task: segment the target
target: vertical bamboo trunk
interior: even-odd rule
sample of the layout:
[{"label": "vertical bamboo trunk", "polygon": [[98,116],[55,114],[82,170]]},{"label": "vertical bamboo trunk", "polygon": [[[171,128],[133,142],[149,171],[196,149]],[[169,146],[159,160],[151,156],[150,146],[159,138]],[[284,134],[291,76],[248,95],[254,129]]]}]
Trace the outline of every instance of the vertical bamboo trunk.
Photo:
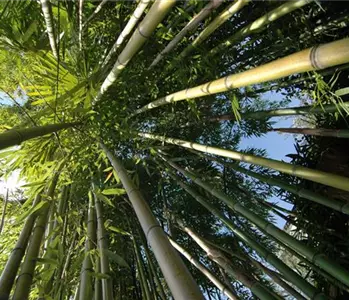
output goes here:
[{"label": "vertical bamboo trunk", "polygon": [[101,143],[101,147],[106,154],[113,167],[120,179],[128,195],[135,212],[148,241],[153,251],[174,298],[177,299],[185,299],[189,300],[194,299],[203,299],[202,295],[196,283],[180,258],[169,242],[165,234],[159,225],[146,202],[138,189],[128,176],[126,171],[119,160],[115,158],[109,150]]},{"label": "vertical bamboo trunk", "polygon": [[5,222],[6,212],[8,201],[9,191],[8,187],[6,190],[6,194],[3,205],[3,209],[1,218],[0,227],[0,236],[1,234],[2,233]]},{"label": "vertical bamboo trunk", "polygon": [[219,250],[205,243],[203,239],[201,239],[195,231],[187,226],[185,226],[182,220],[176,218],[176,221],[180,228],[188,234],[207,254],[210,259],[215,262],[221,267],[230,275],[235,279],[239,281],[246,287],[250,289],[252,293],[262,300],[266,299],[277,299],[272,291],[270,291],[262,284],[251,276],[251,278],[245,274],[240,270],[231,266],[230,262],[223,253]]},{"label": "vertical bamboo trunk", "polygon": [[113,289],[112,280],[110,274],[109,259],[105,251],[108,250],[107,236],[106,231],[104,225],[104,220],[102,210],[102,205],[97,196],[94,194],[96,214],[97,218],[97,240],[98,248],[100,256],[101,268],[101,272],[110,277],[107,279],[102,279],[102,288],[103,300],[113,300]]},{"label": "vertical bamboo trunk", "polygon": [[64,129],[69,128],[77,124],[75,123],[63,123],[61,124],[52,124],[39,127],[28,128],[22,129],[12,129],[0,134],[0,150],[9,147],[21,144],[23,142],[30,139],[46,135]]},{"label": "vertical bamboo trunk", "polygon": [[239,298],[228,288],[213,274],[210,272],[208,268],[207,268],[196,259],[188,252],[178,244],[170,238],[169,239],[174,248],[180,253],[194,266],[205,276],[221,291],[221,293],[228,297],[230,299],[234,300],[238,300]]},{"label": "vertical bamboo trunk", "polygon": [[156,28],[163,19],[167,13],[176,2],[175,0],[156,0],[152,6],[150,10],[131,37],[129,41],[126,45],[124,49],[120,54],[117,59],[117,61],[112,69],[104,81],[102,85],[98,94],[94,100],[94,103],[96,103],[113,83],[114,83],[122,71],[133,57],[139,50]]},{"label": "vertical bamboo trunk", "polygon": [[[97,278],[95,278],[94,287],[94,300],[101,299],[102,299],[102,291],[101,280]],[[98,256],[95,262],[96,268],[96,272],[100,273],[101,271],[100,260]]]},{"label": "vertical bamboo trunk", "polygon": [[[24,261],[21,268],[16,284],[12,300],[27,300],[29,296],[31,286],[34,276],[34,272],[36,264],[36,260],[39,255],[40,250],[42,241],[48,221],[50,208],[51,201],[43,206],[40,211],[36,221]],[[54,174],[51,182],[47,192],[48,199],[53,199],[55,190],[58,180],[60,171],[64,164],[61,164],[58,170]]]},{"label": "vertical bamboo trunk", "polygon": [[309,48],[262,65],[240,73],[230,75],[198,86],[173,93],[158,99],[136,110],[131,114],[130,118],[136,115],[161,106],[179,101],[193,99],[251,85],[283,78],[293,74],[302,73],[326,68],[337,65],[343,64],[349,62],[349,38],[344,39],[314,47]]},{"label": "vertical bamboo trunk", "polygon": [[83,8],[84,0],[79,0],[79,9],[78,13],[79,29],[78,37],[79,43],[79,49],[81,52],[82,48],[82,44],[83,28]]},{"label": "vertical bamboo trunk", "polygon": [[51,4],[49,0],[40,0],[41,6],[42,6],[42,10],[46,25],[47,32],[49,40],[49,41],[52,51],[53,54],[56,59],[58,58],[58,52],[54,29]]},{"label": "vertical bamboo trunk", "polygon": [[274,128],[269,131],[274,131],[284,133],[299,134],[306,135],[319,136],[328,137],[345,138],[349,138],[349,130],[343,129],[336,129],[316,128]]},{"label": "vertical bamboo trunk", "polygon": [[312,1],[304,0],[293,1],[287,2],[264,15],[256,20],[250,24],[244,27],[237,32],[231,36],[224,42],[217,46],[209,52],[211,56],[226,48],[230,46],[237,41],[253,33],[267,28],[266,24],[267,25],[285,15],[310,3]]},{"label": "vertical bamboo trunk", "polygon": [[102,66],[106,66],[109,62],[113,55],[122,44],[131,32],[135,26],[138,22],[142,15],[145,10],[150,2],[150,0],[140,0],[136,8],[128,22],[123,30],[120,34],[115,43],[112,47],[105,59]]},{"label": "vertical bamboo trunk", "polygon": [[[27,219],[22,229],[14,248],[11,253],[2,272],[0,279],[0,300],[8,300],[11,291],[20,265],[23,257],[25,253],[28,243],[35,221],[37,215],[32,213]],[[34,201],[33,206],[35,206],[42,200],[39,194]]]},{"label": "vertical bamboo trunk", "polygon": [[283,244],[288,246],[299,253],[310,261],[324,270],[343,283],[349,286],[349,272],[333,260],[329,258],[324,254],[319,252],[312,248],[308,247],[301,242],[275,226],[244,207],[221,191],[216,189],[208,183],[201,180],[197,175],[183,169],[171,162],[168,162],[171,166],[184,175],[191,179],[195,183],[203,188],[211,194],[225,203],[234,211],[253,223],[266,233]]},{"label": "vertical bamboo trunk", "polygon": [[165,48],[166,49],[162,50],[151,64],[150,67],[151,68],[158,64],[163,57],[167,55],[170,51],[174,49],[187,34],[197,28],[201,22],[205,19],[210,15],[212,11],[221,5],[223,1],[221,0],[211,0],[198,14],[194,16],[184,28],[175,36]]},{"label": "vertical bamboo trunk", "polygon": [[322,300],[326,299],[323,294],[318,292],[315,287],[314,287],[305,280],[298,274],[291,269],[284,263],[272,253],[253,239],[250,236],[234,225],[234,223],[227,218],[217,209],[211,204],[210,204],[200,195],[192,188],[188,185],[183,183],[179,178],[170,171],[167,171],[171,178],[194,198],[198,202],[214,215],[228,228],[235,234],[237,238],[253,249],[270,264],[280,271],[287,280],[295,285],[308,296],[312,299]]}]

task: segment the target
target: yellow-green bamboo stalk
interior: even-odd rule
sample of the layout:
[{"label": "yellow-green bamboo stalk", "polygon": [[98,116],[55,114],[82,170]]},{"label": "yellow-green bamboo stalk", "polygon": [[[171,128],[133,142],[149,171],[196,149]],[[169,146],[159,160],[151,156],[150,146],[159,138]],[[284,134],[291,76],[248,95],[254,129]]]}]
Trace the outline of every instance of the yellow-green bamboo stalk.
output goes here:
[{"label": "yellow-green bamboo stalk", "polygon": [[213,274],[212,274],[208,268],[207,268],[202,264],[187,251],[169,237],[169,239],[173,247],[180,253],[194,266],[205,276],[226,296],[230,299],[234,300],[238,300],[239,298],[228,288]]},{"label": "yellow-green bamboo stalk", "polygon": [[27,140],[38,137],[48,134],[77,125],[77,123],[63,123],[61,124],[54,124],[46,125],[39,127],[28,128],[20,129],[12,129],[0,134],[0,150],[9,147],[13,146],[18,145]]},{"label": "yellow-green bamboo stalk", "polygon": [[151,64],[150,67],[151,68],[158,64],[163,57],[167,55],[170,51],[174,49],[188,33],[192,31],[199,26],[200,22],[201,22],[211,14],[211,12],[222,4],[223,0],[211,0],[199,13],[192,18],[189,22],[171,41],[165,48],[165,49],[161,51]]},{"label": "yellow-green bamboo stalk", "polygon": [[142,228],[159,264],[165,279],[175,299],[204,299],[197,285],[178,254],[168,241],[167,237],[155,218],[148,205],[138,189],[129,177],[126,171],[119,160],[101,143],[101,147],[107,156],[113,167],[120,179],[128,195]]},{"label": "yellow-green bamboo stalk", "polygon": [[259,33],[263,29],[267,28],[266,26],[272,22],[275,21],[281,17],[312,2],[308,0],[299,0],[295,1],[288,1],[280,6],[274,9],[256,20],[250,24],[244,27],[234,34],[227,39],[219,45],[212,49],[209,53],[209,55],[213,55],[226,48],[230,46],[234,43],[249,35],[258,31]]},{"label": "yellow-green bamboo stalk", "polygon": [[243,272],[237,268],[233,268],[230,262],[223,252],[214,247],[209,245],[191,228],[185,226],[182,220],[176,218],[177,223],[183,231],[184,231],[205,251],[207,255],[211,260],[215,262],[221,267],[230,275],[235,279],[239,281],[246,287],[250,289],[252,293],[262,300],[264,299],[269,300],[273,299],[277,299],[273,294],[273,292],[268,290],[265,286],[251,276],[248,276]]},{"label": "yellow-green bamboo stalk", "polygon": [[200,179],[198,175],[192,172],[185,170],[172,162],[167,161],[167,163],[197,184],[222,201],[230,207],[234,211],[238,213],[257,226],[263,231],[278,241],[294,250],[311,262],[318,266],[349,287],[349,272],[332,259],[328,258],[325,254],[321,253],[314,249],[306,246],[305,244],[284,232],[269,222],[247,209],[239,203],[211,185]]},{"label": "yellow-green bamboo stalk", "polygon": [[124,49],[118,57],[117,61],[112,69],[104,81],[102,85],[98,94],[94,100],[95,104],[107,90],[117,79],[121,72],[132,58],[139,50],[156,28],[163,19],[167,13],[176,2],[175,0],[156,0],[152,6],[148,13],[135,31],[126,45]]},{"label": "yellow-green bamboo stalk", "polygon": [[172,144],[182,147],[195,150],[209,154],[212,154],[229,158],[240,161],[265,167],[308,180],[347,191],[349,191],[349,178],[317,170],[315,170],[300,166],[284,162],[253,155],[230,150],[223,149],[178,139],[166,137],[148,133],[143,133],[139,132],[138,135],[142,137]]},{"label": "yellow-green bamboo stalk", "polygon": [[52,50],[52,52],[55,58],[58,58],[58,52],[56,40],[54,32],[54,27],[53,23],[52,10],[51,5],[49,0],[40,0],[41,6],[42,6],[42,10],[46,25],[47,32],[49,40],[50,45]]},{"label": "yellow-green bamboo stalk", "polygon": [[[26,250],[28,243],[35,221],[37,214],[31,214],[27,219],[22,229],[14,248],[11,253],[1,274],[0,281],[0,299],[8,300],[11,291],[21,262]],[[39,194],[35,199],[33,206],[34,207],[41,201],[41,197]]]},{"label": "yellow-green bamboo stalk", "polygon": [[178,58],[180,59],[186,56],[203,42],[216,30],[228,20],[237,12],[240,10],[250,2],[250,0],[238,0],[232,4],[218,16],[201,32],[189,46],[182,51]]},{"label": "yellow-green bamboo stalk", "polygon": [[150,0],[140,0],[140,1],[137,6],[131,17],[123,30],[120,34],[115,43],[112,47],[105,59],[103,63],[103,66],[107,65],[114,54],[131,32],[141,17],[144,11],[150,2]]},{"label": "yellow-green bamboo stalk", "polygon": [[233,89],[274,80],[289,76],[289,75],[327,68],[333,66],[343,64],[349,62],[349,39],[345,38],[337,41],[309,48],[299,52],[284,57],[263,65],[240,73],[227,76],[198,86],[173,93],[158,99],[136,110],[130,117],[137,115],[160,106],[183,100],[191,99],[223,92]]}]

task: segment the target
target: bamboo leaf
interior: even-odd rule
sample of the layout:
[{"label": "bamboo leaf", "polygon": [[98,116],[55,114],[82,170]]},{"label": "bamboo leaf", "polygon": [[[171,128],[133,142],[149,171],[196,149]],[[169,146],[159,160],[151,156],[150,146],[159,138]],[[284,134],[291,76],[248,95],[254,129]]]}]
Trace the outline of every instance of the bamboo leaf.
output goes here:
[{"label": "bamboo leaf", "polygon": [[107,189],[102,191],[102,194],[107,195],[122,195],[126,193],[127,192],[123,189],[113,188],[115,189]]},{"label": "bamboo leaf", "polygon": [[24,213],[17,217],[16,222],[17,224],[21,222],[27,217],[40,209],[47,203],[46,201],[42,201],[38,203],[38,204],[26,211]]},{"label": "bamboo leaf", "polygon": [[96,192],[96,195],[98,198],[99,199],[106,204],[110,206],[115,207],[114,205],[109,198],[104,195],[100,193]]},{"label": "bamboo leaf", "polygon": [[107,249],[103,249],[102,251],[108,256],[110,260],[115,262],[120,266],[124,267],[128,269],[130,269],[130,267],[127,263],[122,257],[115,253]]},{"label": "bamboo leaf", "polygon": [[109,226],[108,229],[114,232],[124,235],[132,236],[130,233],[124,230],[113,226]]}]

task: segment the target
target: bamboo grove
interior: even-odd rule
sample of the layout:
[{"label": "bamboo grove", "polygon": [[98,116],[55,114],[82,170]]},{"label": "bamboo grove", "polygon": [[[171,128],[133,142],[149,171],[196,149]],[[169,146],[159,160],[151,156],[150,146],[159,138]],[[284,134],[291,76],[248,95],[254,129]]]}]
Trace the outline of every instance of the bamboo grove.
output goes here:
[{"label": "bamboo grove", "polygon": [[[243,147],[243,140],[251,137],[258,138],[272,131],[300,135],[309,140],[347,141],[349,41],[349,9],[343,2],[218,0],[203,1],[147,0],[132,1],[42,0],[38,1],[0,1],[0,98],[0,150],[1,178],[10,180],[15,172],[24,182],[21,188],[22,198],[14,200],[7,194],[1,202],[0,257],[0,300],[52,299],[97,300],[129,299],[346,299],[349,295],[349,260],[347,227],[349,211],[349,176],[345,166],[329,171],[316,164],[306,164],[297,156],[294,160],[284,161],[269,158],[264,149]],[[308,124],[315,120],[323,127],[280,128],[274,125],[275,119],[290,115]],[[337,231],[328,225],[335,219],[345,224]],[[290,209],[269,200],[276,197],[291,205]],[[303,99],[304,106],[291,106],[292,99]],[[335,122],[346,123],[339,129],[332,126]],[[285,227],[278,225],[277,219],[283,220]]]}]

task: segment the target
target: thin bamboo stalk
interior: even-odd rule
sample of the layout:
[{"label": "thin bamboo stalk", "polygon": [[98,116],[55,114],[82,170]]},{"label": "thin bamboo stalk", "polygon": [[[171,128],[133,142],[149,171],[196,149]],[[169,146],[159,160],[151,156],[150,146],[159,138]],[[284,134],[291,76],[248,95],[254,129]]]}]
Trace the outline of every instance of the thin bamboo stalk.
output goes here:
[{"label": "thin bamboo stalk", "polygon": [[194,99],[200,97],[223,92],[233,89],[283,78],[293,74],[302,73],[326,68],[337,65],[343,64],[349,62],[349,39],[345,38],[337,41],[309,48],[304,50],[273,61],[260,66],[237,74],[233,74],[204,84],[173,93],[158,99],[134,111],[130,117],[137,115],[160,106],[183,100]]},{"label": "thin bamboo stalk", "polygon": [[72,127],[78,123],[62,123],[60,124],[52,124],[39,127],[28,128],[20,129],[12,129],[0,134],[0,150],[9,147],[21,144],[23,142],[30,139],[46,135],[64,129]]},{"label": "thin bamboo stalk", "polygon": [[112,69],[102,84],[98,94],[94,99],[94,103],[96,103],[113,83],[116,81],[121,72],[132,58],[139,50],[156,28],[163,19],[167,13],[176,2],[175,0],[156,0],[152,6],[148,13],[135,31],[126,45],[124,49],[118,57],[117,61]]},{"label": "thin bamboo stalk", "polygon": [[239,152],[238,151],[228,150],[196,143],[188,141],[166,137],[148,133],[138,132],[138,135],[142,137],[172,144],[185,148],[193,149],[202,152],[230,158],[235,160],[270,168],[278,171],[315,182],[347,191],[349,191],[349,178],[333,174],[296,165],[262,157]]},{"label": "thin bamboo stalk", "polygon": [[79,47],[80,52],[82,49],[82,44],[83,26],[83,8],[84,0],[79,0],[79,8],[78,13],[79,29],[78,33]]},{"label": "thin bamboo stalk", "polygon": [[6,212],[8,202],[9,190],[7,187],[6,192],[6,193],[3,205],[3,209],[1,218],[0,227],[0,236],[1,234],[2,233],[5,222]]},{"label": "thin bamboo stalk", "polygon": [[138,22],[146,8],[150,2],[150,0],[140,0],[134,12],[123,30],[120,34],[115,43],[110,50],[103,63],[103,66],[106,66],[109,62],[113,55],[122,44],[131,32],[135,26]]},{"label": "thin bamboo stalk", "polygon": [[113,289],[112,280],[110,276],[109,258],[105,252],[108,248],[107,237],[106,231],[104,226],[104,222],[102,210],[102,205],[97,196],[94,194],[95,203],[95,207],[97,219],[97,243],[100,257],[101,267],[101,272],[110,277],[106,279],[102,279],[102,288],[103,300],[113,300]]},{"label": "thin bamboo stalk", "polygon": [[240,10],[250,2],[250,0],[238,0],[232,4],[218,16],[200,33],[190,45],[181,52],[178,58],[180,59],[186,56],[196,48],[202,43],[216,30],[228,20],[237,12]]},{"label": "thin bamboo stalk", "polygon": [[252,277],[253,276],[248,276],[243,272],[237,268],[233,268],[230,263],[230,262],[223,252],[209,245],[192,229],[185,225],[181,219],[175,218],[176,221],[180,228],[184,231],[205,251],[207,255],[211,260],[215,262],[227,272],[231,276],[235,279],[241,282],[245,287],[249,288],[254,295],[261,299],[279,299],[275,297],[273,292],[269,290],[261,283],[257,280]]},{"label": "thin bamboo stalk", "polygon": [[[27,300],[29,296],[30,290],[31,285],[33,280],[35,267],[36,265],[36,260],[39,255],[41,244],[45,231],[49,217],[50,205],[53,202],[51,201],[42,207],[37,218],[30,241],[23,264],[22,264],[20,272],[17,281],[12,300]],[[48,198],[53,199],[55,189],[58,181],[60,169],[65,165],[62,163],[58,169],[53,176],[52,180],[48,189],[47,194]]]},{"label": "thin bamboo stalk", "polygon": [[281,272],[286,279],[296,285],[303,292],[312,299],[326,299],[323,294],[318,292],[314,286],[313,286],[305,280],[298,274],[291,269],[277,257],[267,249],[261,245],[252,238],[247,234],[237,227],[235,225],[232,221],[227,218],[213,205],[206,201],[203,197],[187,184],[183,183],[179,178],[179,177],[170,171],[166,171],[175,181],[179,185],[186,191],[198,202],[214,215],[228,228],[236,235],[236,237],[256,251],[263,258]]},{"label": "thin bamboo stalk", "polygon": [[201,180],[197,175],[182,168],[171,162],[167,161],[168,164],[184,175],[191,179],[195,183],[203,188],[211,194],[219,199],[229,206],[234,211],[238,213],[257,226],[263,231],[283,244],[288,246],[303,256],[311,262],[318,266],[349,287],[349,272],[333,260],[329,258],[324,254],[320,253],[316,250],[305,245],[300,241],[289,235],[275,226],[244,207],[221,191],[216,189],[208,183]]},{"label": "thin bamboo stalk", "polygon": [[[309,106],[286,108],[261,111],[241,113],[241,119],[261,119],[266,118],[286,116],[297,115],[319,114],[339,112],[344,113],[349,110],[349,102],[343,102],[345,103],[324,105],[315,107],[313,106]],[[227,114],[223,115],[209,117],[209,121],[218,121],[235,120],[235,115],[231,114]]]},{"label": "thin bamboo stalk", "polygon": [[49,41],[52,51],[53,54],[56,59],[58,58],[58,52],[56,40],[54,32],[53,18],[52,15],[52,8],[49,0],[40,0],[41,6],[42,6],[42,10],[46,25],[47,32],[49,40]]},{"label": "thin bamboo stalk", "polygon": [[169,237],[169,239],[173,247],[180,253],[194,266],[205,276],[226,296],[230,299],[235,300],[239,299],[235,293],[234,293],[221,282],[215,275],[211,273],[209,269],[207,268],[196,259],[187,251]]},{"label": "thin bamboo stalk", "polygon": [[201,22],[205,19],[211,14],[213,10],[220,6],[222,4],[223,0],[211,0],[201,11],[190,20],[187,24],[171,41],[157,56],[151,64],[150,67],[151,68],[157,65],[161,60],[164,56],[165,56],[179,44],[184,37],[190,32],[197,28]]},{"label": "thin bamboo stalk", "polygon": [[311,1],[305,0],[299,0],[295,1],[290,1],[285,3],[269,12],[243,28],[231,36],[219,45],[212,49],[208,54],[213,55],[226,48],[230,46],[234,43],[251,34],[258,31],[259,33],[263,29],[267,29],[267,25],[283,16],[292,12],[295,10],[300,8],[312,2]]},{"label": "thin bamboo stalk", "polygon": [[[11,253],[2,272],[0,279],[0,299],[5,300],[9,299],[9,296],[11,291],[21,262],[26,250],[28,243],[35,221],[37,214],[31,214],[27,219],[22,229],[14,248]],[[34,201],[33,206],[35,206],[41,201],[41,197],[39,194]]]},{"label": "thin bamboo stalk", "polygon": [[100,11],[105,4],[106,2],[107,4],[108,0],[102,0],[95,10],[94,11],[87,19],[83,24],[83,28],[85,28],[88,24]]},{"label": "thin bamboo stalk", "polygon": [[182,261],[178,254],[169,242],[165,234],[155,218],[146,202],[138,189],[128,176],[126,171],[119,160],[115,158],[103,144],[99,144],[107,156],[113,167],[120,179],[128,195],[135,212],[148,241],[153,251],[174,298],[177,299],[203,299],[200,291],[196,283]]},{"label": "thin bamboo stalk", "polygon": [[349,130],[345,129],[336,129],[316,128],[273,128],[269,131],[274,131],[284,133],[299,134],[306,135],[319,136],[328,137],[345,138],[349,138]]}]

